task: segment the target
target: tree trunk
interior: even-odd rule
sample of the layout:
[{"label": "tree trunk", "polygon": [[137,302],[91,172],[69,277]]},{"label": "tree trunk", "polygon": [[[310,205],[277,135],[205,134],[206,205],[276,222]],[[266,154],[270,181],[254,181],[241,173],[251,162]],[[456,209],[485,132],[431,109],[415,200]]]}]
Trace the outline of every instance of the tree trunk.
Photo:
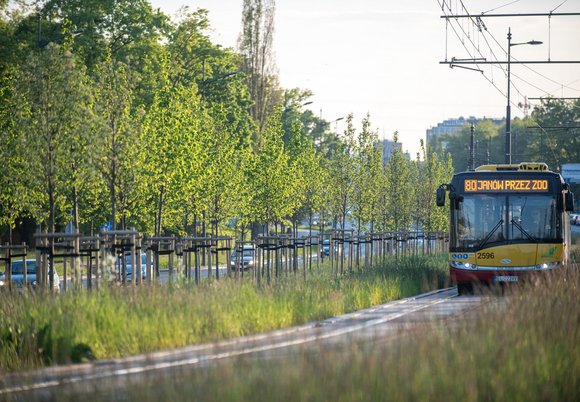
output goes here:
[{"label": "tree trunk", "polygon": [[163,199],[164,193],[164,189],[162,186],[159,192],[157,217],[155,228],[155,232],[156,236],[160,236],[161,232],[162,214]]},{"label": "tree trunk", "polygon": [[115,220],[116,214],[116,192],[115,187],[113,179],[110,185],[110,192],[111,212],[110,221],[112,225],[112,230],[116,230],[116,218]]},{"label": "tree trunk", "polygon": [[48,232],[50,233],[54,233],[55,229],[55,198],[53,184],[51,179],[49,179],[48,184],[49,207],[49,213]]},{"label": "tree trunk", "polygon": [[78,191],[76,185],[73,188],[73,222],[76,233],[80,233],[80,229],[78,199]]}]

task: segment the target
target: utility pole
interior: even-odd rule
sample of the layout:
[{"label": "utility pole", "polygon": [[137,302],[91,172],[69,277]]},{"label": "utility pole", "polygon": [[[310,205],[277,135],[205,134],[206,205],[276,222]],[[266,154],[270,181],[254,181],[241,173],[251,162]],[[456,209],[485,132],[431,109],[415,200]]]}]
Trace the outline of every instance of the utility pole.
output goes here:
[{"label": "utility pole", "polygon": [[486,158],[487,164],[490,164],[490,156],[491,140],[491,136],[488,136],[487,147]]},{"label": "utility pole", "polygon": [[474,123],[471,123],[470,132],[470,155],[469,166],[469,170],[475,170],[475,148],[474,127]]}]

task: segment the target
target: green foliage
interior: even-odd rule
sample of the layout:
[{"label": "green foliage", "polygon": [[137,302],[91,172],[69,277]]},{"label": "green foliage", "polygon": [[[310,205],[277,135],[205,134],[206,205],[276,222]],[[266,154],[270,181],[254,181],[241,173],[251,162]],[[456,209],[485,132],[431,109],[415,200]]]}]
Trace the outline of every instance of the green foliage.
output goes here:
[{"label": "green foliage", "polygon": [[450,182],[453,172],[451,157],[448,153],[445,160],[440,159],[436,153],[428,153],[424,145],[423,141],[421,141],[421,149],[422,155],[417,155],[417,159],[414,163],[414,191],[416,203],[413,213],[416,227],[421,228],[426,231],[446,231],[448,228],[448,214],[447,210],[436,206],[435,194],[439,185]]},{"label": "green foliage", "polygon": [[204,117],[194,88],[172,87],[166,77],[159,77],[165,81],[163,90],[156,94],[153,104],[145,116],[139,142],[143,148],[140,161],[140,173],[138,181],[149,202],[156,209],[148,211],[148,216],[155,216],[154,233],[160,234],[164,223],[169,227],[180,225],[184,215],[183,206],[188,193],[187,183],[191,184],[190,177],[199,177],[196,169],[200,168],[202,145],[199,137],[204,133],[201,128]]},{"label": "green foliage", "polygon": [[202,147],[205,153],[204,179],[201,184],[207,200],[209,218],[213,225],[216,236],[218,233],[218,226],[230,217],[234,217],[244,204],[245,189],[244,170],[244,152],[232,145],[238,143],[237,134],[228,123],[226,109],[217,105],[212,108],[213,123],[214,129],[206,138],[207,142]]},{"label": "green foliage", "polygon": [[[415,203],[414,195],[413,170],[412,163],[407,160],[400,149],[395,149],[392,154],[390,159],[386,166],[387,181],[389,185],[386,192],[386,200],[387,205],[383,223],[383,228],[387,230],[402,231],[409,230],[412,222],[412,210]],[[396,143],[398,139],[398,133],[395,133],[393,140]]]},{"label": "green foliage", "polygon": [[529,143],[527,147],[529,153],[533,152],[540,155],[540,160],[546,162],[553,170],[565,163],[577,163],[580,159],[580,128],[578,128],[580,120],[580,100],[569,101],[553,99],[549,99],[542,102],[542,104],[534,109],[532,117],[540,127],[550,127],[543,129],[528,129],[526,134],[528,138]]},{"label": "green foliage", "polygon": [[25,184],[22,179],[26,177],[26,162],[25,149],[23,145],[23,133],[18,124],[18,114],[14,114],[23,101],[19,96],[15,87],[16,83],[15,72],[5,71],[0,78],[0,142],[4,145],[0,146],[0,158],[3,162],[3,166],[0,170],[0,211],[0,224],[7,224],[12,226],[17,217],[26,210],[26,205],[22,202],[25,189]]},{"label": "green foliage", "polygon": [[355,162],[352,156],[354,152],[356,131],[354,126],[352,114],[347,117],[347,127],[342,138],[340,138],[336,148],[332,153],[328,164],[329,172],[329,181],[326,189],[328,197],[327,202],[331,213],[335,220],[339,221],[341,228],[345,228],[347,216],[351,210],[352,200],[354,189],[354,177],[356,170]]},{"label": "green foliage", "polygon": [[295,228],[297,228],[297,221],[304,216],[312,217],[313,213],[321,207],[323,201],[322,186],[325,179],[325,173],[322,168],[321,163],[322,155],[315,149],[313,137],[304,123],[304,117],[307,113],[300,110],[305,101],[312,95],[310,91],[302,91],[298,89],[285,91],[284,109],[281,116],[284,133],[284,143],[290,159],[291,174],[294,178],[293,184],[294,188],[293,192],[299,207],[294,210],[292,218]]},{"label": "green foliage", "polygon": [[[501,135],[501,126],[497,126],[490,121],[486,121],[476,122],[474,129],[476,153],[475,151],[475,166],[479,166],[485,164],[490,164],[504,163],[505,159],[505,154],[504,150],[505,142],[505,135]],[[433,150],[442,155],[446,152],[453,156],[453,166],[455,172],[465,171],[469,169],[469,164],[470,152],[469,150],[471,126],[467,123],[458,134],[442,136],[441,141],[447,144],[445,147],[438,147]],[[514,130],[516,130],[516,124],[514,124]],[[503,132],[505,133],[505,127]]]},{"label": "green foliage", "polygon": [[371,223],[371,230],[372,230],[379,205],[381,172],[383,168],[382,159],[382,147],[380,147],[376,131],[371,131],[371,125],[370,116],[368,115],[362,120],[362,129],[358,136],[354,150],[355,171],[354,176],[353,209],[353,219],[355,220],[357,231],[360,233],[367,224]]},{"label": "green foliage", "polygon": [[[511,127],[512,163],[529,162],[546,162],[552,171],[558,171],[563,163],[574,163],[580,160],[580,143],[578,139],[579,129],[575,127],[580,119],[579,102],[553,99],[547,99],[534,109],[531,117],[513,119]],[[498,126],[489,121],[483,121],[475,124],[475,166],[486,164],[501,164],[505,162],[505,125]],[[435,150],[439,153],[443,150],[453,155],[453,164],[455,172],[466,171],[469,167],[470,125],[465,125],[458,134],[441,136],[440,143]]]},{"label": "green foliage", "polygon": [[273,115],[268,118],[267,124],[262,134],[262,138],[249,165],[248,174],[249,186],[251,190],[248,213],[244,214],[254,221],[264,223],[279,222],[287,216],[291,216],[299,205],[293,195],[293,183],[288,179],[292,174],[289,157],[284,148],[282,126],[278,115]]},{"label": "green foliage", "polygon": [[112,222],[114,230],[119,227],[118,222],[125,223],[133,218],[134,211],[139,204],[139,190],[136,180],[137,161],[141,150],[134,145],[138,143],[138,133],[139,125],[132,107],[134,85],[130,66],[122,62],[118,62],[109,57],[96,66],[96,103],[95,107],[100,119],[100,124],[95,136],[96,152],[93,162],[101,177],[103,188],[107,190],[108,209],[108,221]]},{"label": "green foliage", "polygon": [[[342,227],[354,222],[359,231],[409,229],[412,217],[415,223],[435,228],[444,227],[443,218],[429,208],[432,199],[427,192],[414,194],[412,190],[441,180],[442,162],[423,153],[424,163],[412,164],[398,153],[388,165],[382,166],[381,147],[368,115],[357,132],[352,115],[348,117],[345,133],[338,137],[328,123],[302,107],[313,94],[308,90],[292,89],[285,91],[280,107],[273,113],[279,94],[268,51],[273,32],[273,2],[247,1],[244,7],[244,28],[239,53],[212,43],[208,33],[210,28],[206,10],[185,11],[175,23],[151,7],[148,1],[89,2],[50,0],[33,9],[25,5],[16,7],[0,21],[0,30],[8,35],[9,41],[0,40],[0,53],[5,55],[0,93],[0,134],[6,145],[1,150],[5,168],[0,175],[2,190],[1,223],[13,224],[18,217],[30,216],[50,230],[71,220],[78,226],[95,228],[110,220],[118,228],[134,227],[146,233],[192,233],[191,223],[211,223],[215,234],[234,219],[242,230],[255,221],[265,224],[311,219],[317,215]],[[261,39],[252,43],[252,35]]]},{"label": "green foliage", "polygon": [[[150,389],[142,391],[144,395],[154,389],[161,395],[175,395],[175,400],[186,400],[181,395],[191,397],[207,395],[209,390],[222,390],[211,394],[210,401],[223,399],[267,401],[274,399],[282,401],[298,400],[386,400],[479,401],[483,400],[514,401],[576,400],[580,390],[580,383],[577,374],[580,370],[580,353],[577,346],[580,336],[577,326],[578,308],[578,269],[572,274],[566,274],[560,281],[555,278],[511,292],[509,297],[491,298],[491,302],[480,313],[463,315],[449,325],[432,323],[388,337],[350,341],[330,347],[307,348],[277,359],[261,360],[254,364],[242,358],[231,364],[217,365],[199,377],[187,370],[181,377],[157,381],[151,379]],[[227,389],[220,388],[219,384],[228,384]]]},{"label": "green foliage", "polygon": [[199,285],[179,283],[171,287],[147,286],[136,288],[111,288],[96,292],[68,292],[59,296],[30,292],[16,293],[0,292],[0,370],[19,370],[40,366],[119,357],[251,334],[322,319],[407,296],[438,286],[446,274],[445,263],[440,259],[412,259],[408,261],[400,260],[398,266],[378,267],[336,278],[328,265],[304,278],[300,275],[281,278],[270,286],[257,287],[252,283],[225,279]]},{"label": "green foliage", "polygon": [[53,231],[57,218],[67,211],[74,208],[75,201],[72,192],[81,188],[90,170],[87,159],[91,152],[89,148],[93,118],[91,89],[83,67],[78,67],[74,55],[57,45],[50,44],[39,52],[32,54],[20,71],[18,79],[18,90],[22,97],[18,122],[24,133],[24,141],[21,145],[25,147],[27,153],[26,164],[26,181],[27,196],[31,203],[30,212],[39,222],[47,218],[48,230]]},{"label": "green foliage", "polygon": [[[580,393],[580,353],[577,346],[580,339],[578,327],[579,281],[578,269],[574,268],[567,273],[517,289],[510,289],[504,298],[486,293],[484,299],[487,304],[482,309],[459,315],[455,320],[414,323],[402,331],[380,332],[372,338],[367,330],[361,340],[351,336],[342,341],[289,349],[289,353],[277,353],[275,358],[249,358],[245,356],[198,367],[157,372],[140,378],[139,387],[96,387],[90,400],[107,401],[121,397],[130,400],[148,401],[169,400],[178,402],[199,399],[210,401],[293,401],[297,400],[370,401],[382,400],[397,401],[427,400],[432,401],[575,401]],[[66,401],[80,399],[79,395],[66,388],[61,392],[55,391],[56,399]],[[334,301],[342,302],[336,293],[329,295]],[[308,293],[305,297],[316,297],[316,293]]]},{"label": "green foliage", "polygon": [[[49,0],[44,3],[40,10],[40,15],[50,23],[51,27],[45,29],[55,29],[60,32],[59,21],[69,20],[77,31],[83,32],[75,40],[75,50],[90,71],[110,53],[117,60],[126,60],[127,56],[136,56],[140,59],[145,54],[150,53],[157,42],[169,28],[169,18],[158,10],[153,10],[150,3],[146,1],[119,0],[114,2],[99,0]],[[50,40],[47,31],[43,29],[42,36],[44,40]]]}]

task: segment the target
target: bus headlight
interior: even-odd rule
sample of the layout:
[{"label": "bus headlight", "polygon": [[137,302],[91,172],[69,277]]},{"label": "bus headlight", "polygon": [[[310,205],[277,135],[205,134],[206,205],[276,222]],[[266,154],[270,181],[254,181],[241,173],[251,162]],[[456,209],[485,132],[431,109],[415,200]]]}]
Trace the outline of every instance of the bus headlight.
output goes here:
[{"label": "bus headlight", "polygon": [[553,269],[559,267],[561,263],[559,261],[555,261],[553,262],[549,262],[538,264],[536,267],[537,270],[548,270]]},{"label": "bus headlight", "polygon": [[450,261],[449,263],[451,267],[456,269],[473,270],[477,270],[477,265],[468,262],[456,261]]}]

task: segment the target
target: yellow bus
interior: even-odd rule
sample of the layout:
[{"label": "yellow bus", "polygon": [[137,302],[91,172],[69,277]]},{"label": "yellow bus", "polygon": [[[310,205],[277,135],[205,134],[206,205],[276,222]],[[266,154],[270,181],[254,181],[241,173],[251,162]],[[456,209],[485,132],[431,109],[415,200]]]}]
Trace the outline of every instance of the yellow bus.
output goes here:
[{"label": "yellow bus", "polygon": [[555,269],[567,263],[569,255],[570,237],[569,211],[573,210],[574,201],[572,193],[560,174],[549,171],[545,163],[521,163],[514,165],[484,165],[475,170],[455,174],[450,183],[441,185],[437,191],[437,206],[444,206],[448,195],[450,212],[449,263],[451,280],[456,283],[460,294],[470,290],[475,282],[486,283],[519,282],[528,275]]}]

